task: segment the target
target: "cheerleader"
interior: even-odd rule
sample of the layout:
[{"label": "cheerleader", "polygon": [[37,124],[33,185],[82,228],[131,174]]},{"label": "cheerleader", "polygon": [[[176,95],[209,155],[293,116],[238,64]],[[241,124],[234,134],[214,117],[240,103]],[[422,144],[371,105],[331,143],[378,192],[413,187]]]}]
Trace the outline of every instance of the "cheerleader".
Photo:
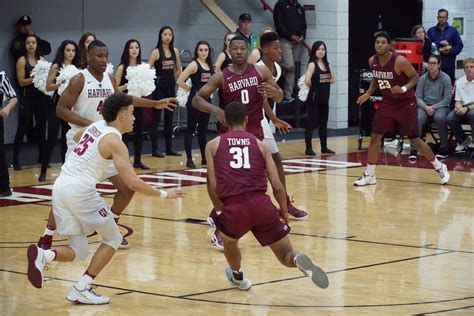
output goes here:
[{"label": "cheerleader", "polygon": [[[187,158],[186,166],[189,168],[196,168],[192,158],[192,139],[197,127],[198,141],[201,152],[201,164],[206,166],[205,151],[205,147],[207,143],[206,134],[210,116],[210,114],[202,112],[192,106],[192,100],[198,90],[205,85],[214,72],[210,55],[211,49],[209,43],[205,41],[199,41],[195,48],[193,61],[190,63],[179,77],[177,81],[178,86],[185,90],[190,92],[186,106],[187,110],[187,128],[184,140],[185,149]],[[189,78],[191,78],[192,86],[190,90],[189,86],[184,82]]]},{"label": "cheerleader", "polygon": [[80,58],[78,45],[74,41],[68,40],[64,40],[61,44],[57,51],[48,75],[46,87],[46,91],[54,91],[53,96],[52,96],[48,113],[48,121],[47,140],[43,150],[43,159],[41,163],[41,169],[39,177],[40,182],[45,181],[47,170],[60,127],[61,129],[61,159],[64,164],[67,149],[66,140],[66,133],[70,127],[68,123],[56,116],[56,108],[59,97],[58,91],[59,85],[55,82],[61,67],[72,65],[79,69],[80,67]]},{"label": "cheerleader", "polygon": [[94,33],[86,32],[81,37],[79,41],[80,61],[80,68],[82,69],[86,69],[88,65],[87,56],[87,51],[89,44],[93,41],[97,39]]},{"label": "cheerleader", "polygon": [[[179,52],[174,46],[174,34],[171,26],[163,26],[160,30],[156,47],[152,50],[148,59],[150,66],[155,68],[157,77],[156,82],[156,88],[153,93],[153,100],[158,100],[169,97],[175,97],[175,80],[181,73],[181,64]],[[166,155],[174,156],[181,156],[181,154],[173,150],[172,143],[173,116],[174,112],[170,111],[164,111],[164,132],[166,148]],[[151,136],[152,156],[162,158],[166,156],[158,150],[158,127],[160,122],[162,110],[153,109],[152,124],[150,135]]]},{"label": "cheerleader", "polygon": [[333,70],[328,61],[326,46],[324,42],[320,41],[316,41],[313,45],[309,57],[309,61],[304,81],[310,88],[306,102],[306,106],[308,113],[305,135],[306,150],[304,154],[313,156],[317,154],[312,149],[312,137],[314,128],[318,128],[319,136],[321,144],[321,153],[325,153],[334,154],[335,152],[327,147],[327,127],[329,107],[330,85],[336,82],[336,78]]},{"label": "cheerleader", "polygon": [[[127,94],[127,83],[126,74],[128,66],[136,66],[142,63],[141,56],[141,46],[138,40],[130,39],[126,43],[121,56],[121,62],[116,71],[115,76],[116,83],[119,83],[118,90]],[[134,158],[134,162],[133,164],[134,168],[145,170],[151,169],[141,162],[141,157],[143,140],[144,124],[143,108],[135,107],[134,112],[135,119],[133,129]]]},{"label": "cheerleader", "polygon": [[37,62],[41,59],[38,47],[38,40],[36,35],[28,35],[25,40],[26,51],[24,55],[17,60],[16,67],[17,79],[20,86],[18,120],[18,125],[14,140],[13,157],[13,166],[14,170],[22,170],[19,160],[19,155],[24,136],[34,114],[36,124],[35,127],[38,133],[38,162],[41,163],[42,159],[42,152],[45,142],[45,137],[47,114],[47,96],[34,87],[32,78],[30,74]]},{"label": "cheerleader", "polygon": [[229,50],[229,44],[231,39],[236,36],[235,33],[229,32],[225,35],[224,41],[224,45],[222,50],[219,54],[216,60],[215,65],[215,71],[221,71],[226,68],[231,64],[232,64],[232,61]]}]

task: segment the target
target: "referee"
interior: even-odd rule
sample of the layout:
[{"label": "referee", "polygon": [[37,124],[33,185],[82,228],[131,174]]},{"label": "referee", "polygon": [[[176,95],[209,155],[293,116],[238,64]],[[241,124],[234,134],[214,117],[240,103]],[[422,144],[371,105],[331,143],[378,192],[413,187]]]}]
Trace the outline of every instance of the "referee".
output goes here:
[{"label": "referee", "polygon": [[[6,158],[5,148],[4,141],[4,124],[3,119],[7,117],[12,109],[16,106],[18,100],[15,91],[5,73],[6,72],[0,71],[0,105],[2,106],[0,110],[0,177],[0,197],[4,197],[12,195],[9,183],[9,177],[8,166]],[[3,108],[4,101],[7,101],[5,106]]]}]

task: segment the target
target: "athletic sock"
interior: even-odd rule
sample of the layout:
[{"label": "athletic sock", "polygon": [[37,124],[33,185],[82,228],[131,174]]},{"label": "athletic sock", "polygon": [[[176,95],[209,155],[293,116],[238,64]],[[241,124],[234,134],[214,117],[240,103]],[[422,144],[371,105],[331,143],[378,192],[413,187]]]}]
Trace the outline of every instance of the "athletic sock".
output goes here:
[{"label": "athletic sock", "polygon": [[82,291],[90,284],[91,284],[95,277],[91,275],[86,271],[79,281],[77,282],[75,286],[78,291]]},{"label": "athletic sock", "polygon": [[435,170],[437,171],[442,167],[442,163],[435,157],[436,158],[432,161],[431,162]]},{"label": "athletic sock", "polygon": [[367,164],[366,171],[365,170],[366,175],[371,176],[373,176],[375,172],[375,169],[376,165],[374,164]]},{"label": "athletic sock", "polygon": [[46,225],[43,235],[44,237],[44,235],[48,235],[53,236],[55,232],[56,228],[56,227],[50,225]]}]

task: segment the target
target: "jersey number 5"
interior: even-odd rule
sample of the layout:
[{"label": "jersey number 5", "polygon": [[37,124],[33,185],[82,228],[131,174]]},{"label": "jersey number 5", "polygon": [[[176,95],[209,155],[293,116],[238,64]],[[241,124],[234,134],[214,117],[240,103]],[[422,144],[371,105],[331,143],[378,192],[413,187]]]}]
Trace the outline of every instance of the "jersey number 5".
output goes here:
[{"label": "jersey number 5", "polygon": [[233,160],[230,161],[230,167],[234,169],[238,169],[242,168],[246,169],[250,169],[249,154],[249,148],[247,147],[242,148],[240,147],[232,147],[229,149],[229,153],[233,156]]},{"label": "jersey number 5", "polygon": [[94,138],[92,138],[89,134],[85,134],[81,142],[75,147],[74,152],[75,153],[79,156],[82,156],[88,148],[89,144],[94,142]]},{"label": "jersey number 5", "polygon": [[386,89],[390,89],[391,87],[391,86],[388,80],[378,80],[378,83],[380,90]]}]

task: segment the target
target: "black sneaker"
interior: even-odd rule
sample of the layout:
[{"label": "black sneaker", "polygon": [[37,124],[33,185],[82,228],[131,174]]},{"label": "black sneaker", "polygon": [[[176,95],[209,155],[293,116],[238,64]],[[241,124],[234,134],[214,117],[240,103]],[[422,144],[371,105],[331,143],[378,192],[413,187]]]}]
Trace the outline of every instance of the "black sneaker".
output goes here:
[{"label": "black sneaker", "polygon": [[165,157],[165,153],[164,155],[163,153],[158,151],[158,150],[152,152],[152,157],[163,158]]},{"label": "black sneaker", "polygon": [[449,156],[448,150],[445,148],[439,148],[439,149],[436,155],[437,158],[442,159],[448,158]]},{"label": "black sneaker", "polygon": [[408,157],[409,160],[416,161],[417,159],[417,149],[413,148],[411,148],[410,153]]},{"label": "black sneaker", "polygon": [[305,151],[305,155],[310,156],[316,156],[316,153],[311,149],[306,149]]}]

